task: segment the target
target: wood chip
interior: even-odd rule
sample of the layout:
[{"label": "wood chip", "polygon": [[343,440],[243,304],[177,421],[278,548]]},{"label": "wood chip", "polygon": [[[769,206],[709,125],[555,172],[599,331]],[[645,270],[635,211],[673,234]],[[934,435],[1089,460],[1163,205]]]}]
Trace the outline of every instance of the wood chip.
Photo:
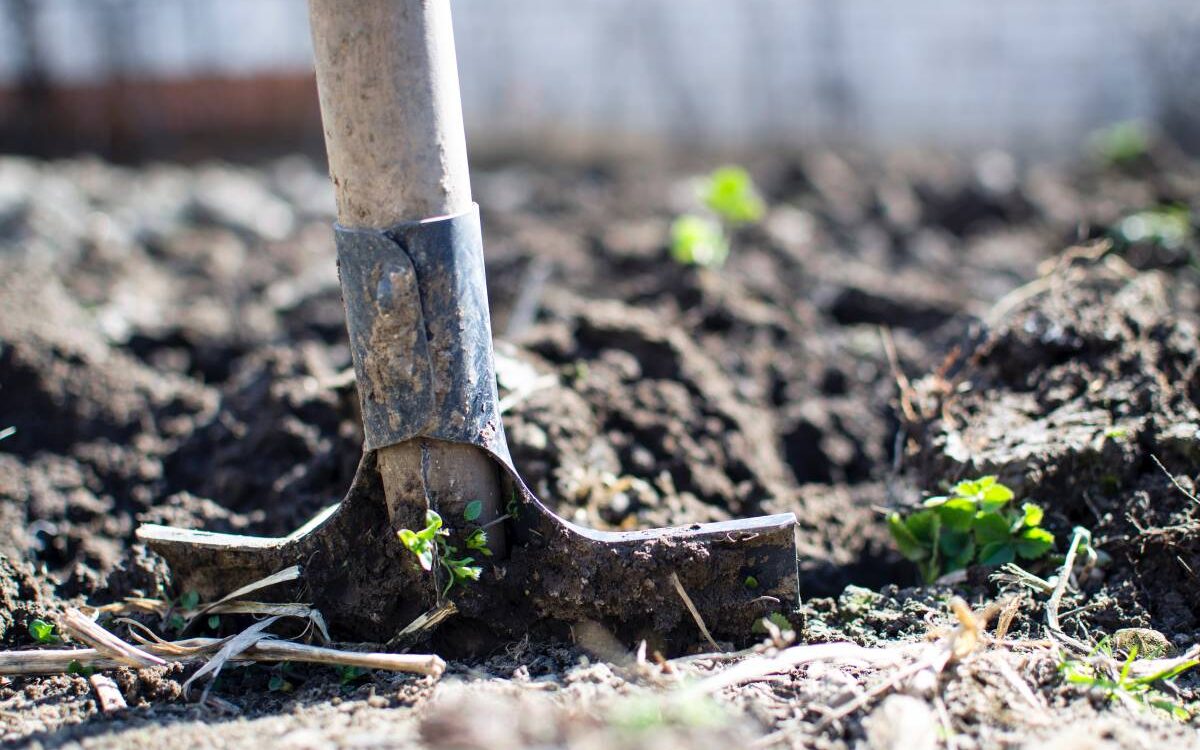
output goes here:
[{"label": "wood chip", "polygon": [[88,679],[95,692],[98,704],[102,712],[106,714],[113,714],[127,709],[127,704],[117,685],[107,676],[100,674],[93,674]]},{"label": "wood chip", "polygon": [[67,609],[59,619],[62,629],[73,638],[92,646],[100,652],[126,666],[141,668],[165,665],[166,661],[124,641],[104,629],[77,609]]}]

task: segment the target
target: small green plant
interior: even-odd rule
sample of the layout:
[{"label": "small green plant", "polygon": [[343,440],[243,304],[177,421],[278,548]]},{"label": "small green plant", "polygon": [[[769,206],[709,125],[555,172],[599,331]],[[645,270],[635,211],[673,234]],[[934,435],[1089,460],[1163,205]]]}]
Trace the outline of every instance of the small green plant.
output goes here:
[{"label": "small green plant", "polygon": [[698,187],[699,196],[705,206],[719,217],[725,223],[735,225],[757,222],[761,220],[765,212],[765,204],[754,185],[749,173],[743,168],[738,166],[723,166],[713,171]]},{"label": "small green plant", "polygon": [[368,670],[361,667],[349,665],[338,666],[339,682],[341,686],[346,687],[368,674]]},{"label": "small green plant", "polygon": [[[455,584],[478,580],[483,569],[474,565],[475,559],[471,557],[457,558],[458,550],[446,541],[450,531],[444,527],[442,517],[434,510],[426,510],[426,527],[419,531],[401,529],[398,533],[398,537],[405,548],[415,555],[424,570],[432,571],[435,560],[444,569],[448,577],[446,585],[441,593],[445,597]],[[467,537],[469,547],[473,538],[477,540],[482,529],[478,529]],[[486,545],[486,534],[482,534],[482,543]]]},{"label": "small green plant", "polygon": [[671,256],[678,262],[685,265],[698,265],[708,267],[720,267],[728,257],[729,249],[723,228],[717,220],[710,217],[691,214],[686,214],[676,218],[671,227]]},{"label": "small green plant", "polygon": [[[1114,675],[1090,662],[1063,660],[1058,667],[1068,683],[1084,686],[1101,692],[1111,700],[1142,708],[1150,708],[1163,711],[1180,721],[1189,721],[1192,713],[1176,699],[1156,687],[1155,683],[1168,682],[1200,664],[1200,660],[1193,659],[1181,661],[1149,675],[1133,676],[1132,672],[1137,660],[1138,648],[1132,645],[1119,671]],[[1091,655],[1101,654],[1111,663],[1112,649],[1110,639],[1104,638]]]},{"label": "small green plant", "polygon": [[741,166],[722,166],[698,182],[696,195],[705,213],[688,213],[677,217],[671,225],[671,254],[676,261],[685,265],[698,265],[713,268],[723,265],[729,254],[728,229],[760,221],[765,213],[765,204],[754,185],[749,173]]},{"label": "small green plant", "polygon": [[276,673],[271,676],[268,685],[268,689],[272,692],[278,692],[289,693],[294,689],[294,685],[281,674]]},{"label": "small green plant", "polygon": [[185,610],[195,610],[199,605],[200,597],[197,591],[186,591],[179,599],[179,607]]},{"label": "small green plant", "polygon": [[488,546],[488,537],[485,529],[481,528],[477,528],[469,534],[465,542],[467,549],[474,550],[485,556],[491,557],[492,553]]},{"label": "small green plant", "polygon": [[1112,125],[1093,134],[1089,140],[1090,150],[1105,164],[1111,166],[1122,166],[1134,163],[1146,156],[1149,151],[1151,138],[1145,125],[1138,121],[1127,121]]},{"label": "small green plant", "polygon": [[62,641],[55,631],[55,626],[51,623],[41,619],[34,619],[28,623],[28,631],[31,637],[40,644],[56,644]]},{"label": "small green plant", "polygon": [[77,660],[73,660],[68,663],[67,672],[69,674],[78,675],[86,678],[92,676],[95,672],[95,668],[91,665],[84,665]]},{"label": "small green plant", "polygon": [[1040,507],[1032,503],[1024,503],[1019,510],[1005,508],[1015,496],[1011,489],[997,481],[995,475],[956,483],[949,495],[926,499],[923,509],[905,517],[895,512],[889,514],[887,521],[895,543],[903,556],[916,563],[926,582],[933,582],[943,574],[964,568],[972,564],[1001,565],[1020,557],[1027,560],[1035,560],[1045,555],[1054,546],[1054,536],[1040,526],[1044,513]]},{"label": "small green plant", "polygon": [[1121,248],[1141,243],[1151,244],[1169,250],[1177,250],[1190,241],[1193,237],[1192,217],[1190,210],[1186,206],[1175,204],[1168,204],[1130,214],[1120,221],[1112,232],[1113,238]]},{"label": "small green plant", "polygon": [[1106,439],[1120,442],[1129,436],[1127,428],[1114,426],[1107,429],[1103,434]]}]

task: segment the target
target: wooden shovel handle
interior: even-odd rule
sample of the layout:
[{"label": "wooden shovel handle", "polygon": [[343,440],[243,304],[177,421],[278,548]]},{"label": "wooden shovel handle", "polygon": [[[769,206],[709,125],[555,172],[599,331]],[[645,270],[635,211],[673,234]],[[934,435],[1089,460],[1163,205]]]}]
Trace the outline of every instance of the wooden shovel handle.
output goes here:
[{"label": "wooden shovel handle", "polygon": [[471,208],[471,195],[449,0],[309,0],[317,82],[330,170],[336,191],[338,222],[347,227],[383,229],[399,223],[460,213]]}]

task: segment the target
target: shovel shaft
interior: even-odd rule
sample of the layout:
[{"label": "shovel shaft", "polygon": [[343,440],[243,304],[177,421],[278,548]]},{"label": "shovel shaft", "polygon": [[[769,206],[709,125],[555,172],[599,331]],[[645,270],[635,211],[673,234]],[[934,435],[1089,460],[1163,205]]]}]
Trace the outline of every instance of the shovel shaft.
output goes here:
[{"label": "shovel shaft", "polygon": [[309,0],[316,73],[330,172],[335,185],[339,224],[351,228],[383,229],[399,223],[461,213],[471,208],[471,195],[449,0]]},{"label": "shovel shaft", "polygon": [[[464,213],[472,204],[449,0],[309,0],[317,82],[331,177],[335,187],[339,223],[346,228],[381,230],[398,224]],[[498,517],[500,493],[496,466],[475,447],[419,438],[380,449],[379,462],[390,517],[399,525],[419,523],[428,502],[450,521],[461,516],[468,502],[482,501],[481,524]],[[490,545],[498,552],[504,543],[502,529],[491,534]]]}]

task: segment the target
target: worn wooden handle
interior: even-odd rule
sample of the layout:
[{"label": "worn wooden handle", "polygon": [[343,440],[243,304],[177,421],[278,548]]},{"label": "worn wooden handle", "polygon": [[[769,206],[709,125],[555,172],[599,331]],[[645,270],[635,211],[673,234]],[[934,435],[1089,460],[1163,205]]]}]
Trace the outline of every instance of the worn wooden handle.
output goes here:
[{"label": "worn wooden handle", "polygon": [[331,176],[335,185],[339,223],[352,228],[385,228],[397,223],[460,213],[470,208],[471,195],[449,0],[310,0],[309,4],[318,89]]}]

